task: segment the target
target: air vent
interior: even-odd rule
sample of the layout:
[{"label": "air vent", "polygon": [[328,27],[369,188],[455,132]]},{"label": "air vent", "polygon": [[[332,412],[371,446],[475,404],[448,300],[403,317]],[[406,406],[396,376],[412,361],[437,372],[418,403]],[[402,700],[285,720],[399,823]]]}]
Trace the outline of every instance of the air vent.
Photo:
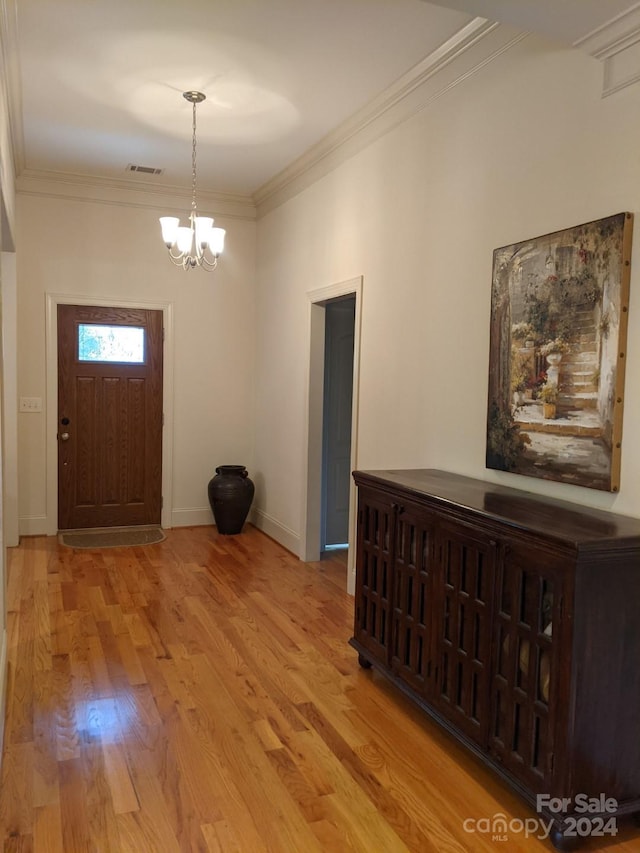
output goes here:
[{"label": "air vent", "polygon": [[133,164],[128,164],[125,171],[140,173],[150,175],[158,175],[162,174],[163,170],[159,168]]}]

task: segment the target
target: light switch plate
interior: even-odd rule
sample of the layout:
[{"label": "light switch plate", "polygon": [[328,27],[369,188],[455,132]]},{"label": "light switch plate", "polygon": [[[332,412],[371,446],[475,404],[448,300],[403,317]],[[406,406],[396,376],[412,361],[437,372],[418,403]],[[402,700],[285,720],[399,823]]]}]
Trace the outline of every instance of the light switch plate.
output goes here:
[{"label": "light switch plate", "polygon": [[38,397],[20,397],[19,402],[19,411],[32,413],[35,412],[42,412],[42,398]]}]

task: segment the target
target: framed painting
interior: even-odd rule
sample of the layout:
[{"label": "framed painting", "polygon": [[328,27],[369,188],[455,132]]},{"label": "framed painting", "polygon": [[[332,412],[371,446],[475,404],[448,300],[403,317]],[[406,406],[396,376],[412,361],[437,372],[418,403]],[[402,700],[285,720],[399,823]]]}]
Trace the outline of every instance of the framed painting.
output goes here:
[{"label": "framed painting", "polygon": [[633,214],[623,213],[494,250],[493,258],[486,463],[489,468],[614,492],[619,490],[626,345]]}]

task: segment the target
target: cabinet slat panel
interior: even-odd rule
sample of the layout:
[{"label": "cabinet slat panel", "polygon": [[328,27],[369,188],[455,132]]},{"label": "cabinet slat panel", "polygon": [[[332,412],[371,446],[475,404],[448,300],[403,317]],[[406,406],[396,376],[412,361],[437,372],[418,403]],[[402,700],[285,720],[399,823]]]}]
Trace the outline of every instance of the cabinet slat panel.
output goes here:
[{"label": "cabinet slat panel", "polygon": [[434,700],[439,710],[452,720],[467,734],[479,743],[485,745],[488,728],[488,696],[490,672],[490,654],[493,581],[495,562],[495,544],[490,540],[472,536],[467,526],[439,523],[437,549],[439,559],[435,616],[433,629],[436,664],[435,680],[436,684]]},{"label": "cabinet slat panel", "polygon": [[394,604],[392,618],[392,670],[422,695],[428,694],[428,679],[431,663],[429,612],[431,608],[431,569],[433,545],[433,534],[432,523],[421,508],[402,503],[397,510],[397,514],[393,569],[394,573]]}]

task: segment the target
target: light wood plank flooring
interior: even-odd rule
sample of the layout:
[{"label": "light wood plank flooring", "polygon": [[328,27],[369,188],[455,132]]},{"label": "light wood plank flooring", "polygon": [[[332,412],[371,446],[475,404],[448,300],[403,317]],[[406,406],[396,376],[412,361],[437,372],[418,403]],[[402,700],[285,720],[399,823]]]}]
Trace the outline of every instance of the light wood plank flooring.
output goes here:
[{"label": "light wood plank flooring", "polygon": [[[378,853],[465,853],[469,851],[544,851],[551,845],[513,832],[507,842],[493,842],[490,835],[464,832],[463,821],[505,814],[508,819],[533,817],[519,800],[377,674],[360,669],[350,646],[353,601],[346,594],[346,567],[340,558],[306,565],[252,527],[236,537],[220,537],[213,527],[169,530],[165,542],[145,547],[81,551],[60,546],[55,537],[26,538],[10,555],[8,594],[8,698],[0,802],[0,826],[5,851],[172,853],[178,851],[308,853],[315,851]],[[640,851],[638,831],[624,829],[607,849],[612,853]],[[588,850],[605,849],[591,841]]]}]

